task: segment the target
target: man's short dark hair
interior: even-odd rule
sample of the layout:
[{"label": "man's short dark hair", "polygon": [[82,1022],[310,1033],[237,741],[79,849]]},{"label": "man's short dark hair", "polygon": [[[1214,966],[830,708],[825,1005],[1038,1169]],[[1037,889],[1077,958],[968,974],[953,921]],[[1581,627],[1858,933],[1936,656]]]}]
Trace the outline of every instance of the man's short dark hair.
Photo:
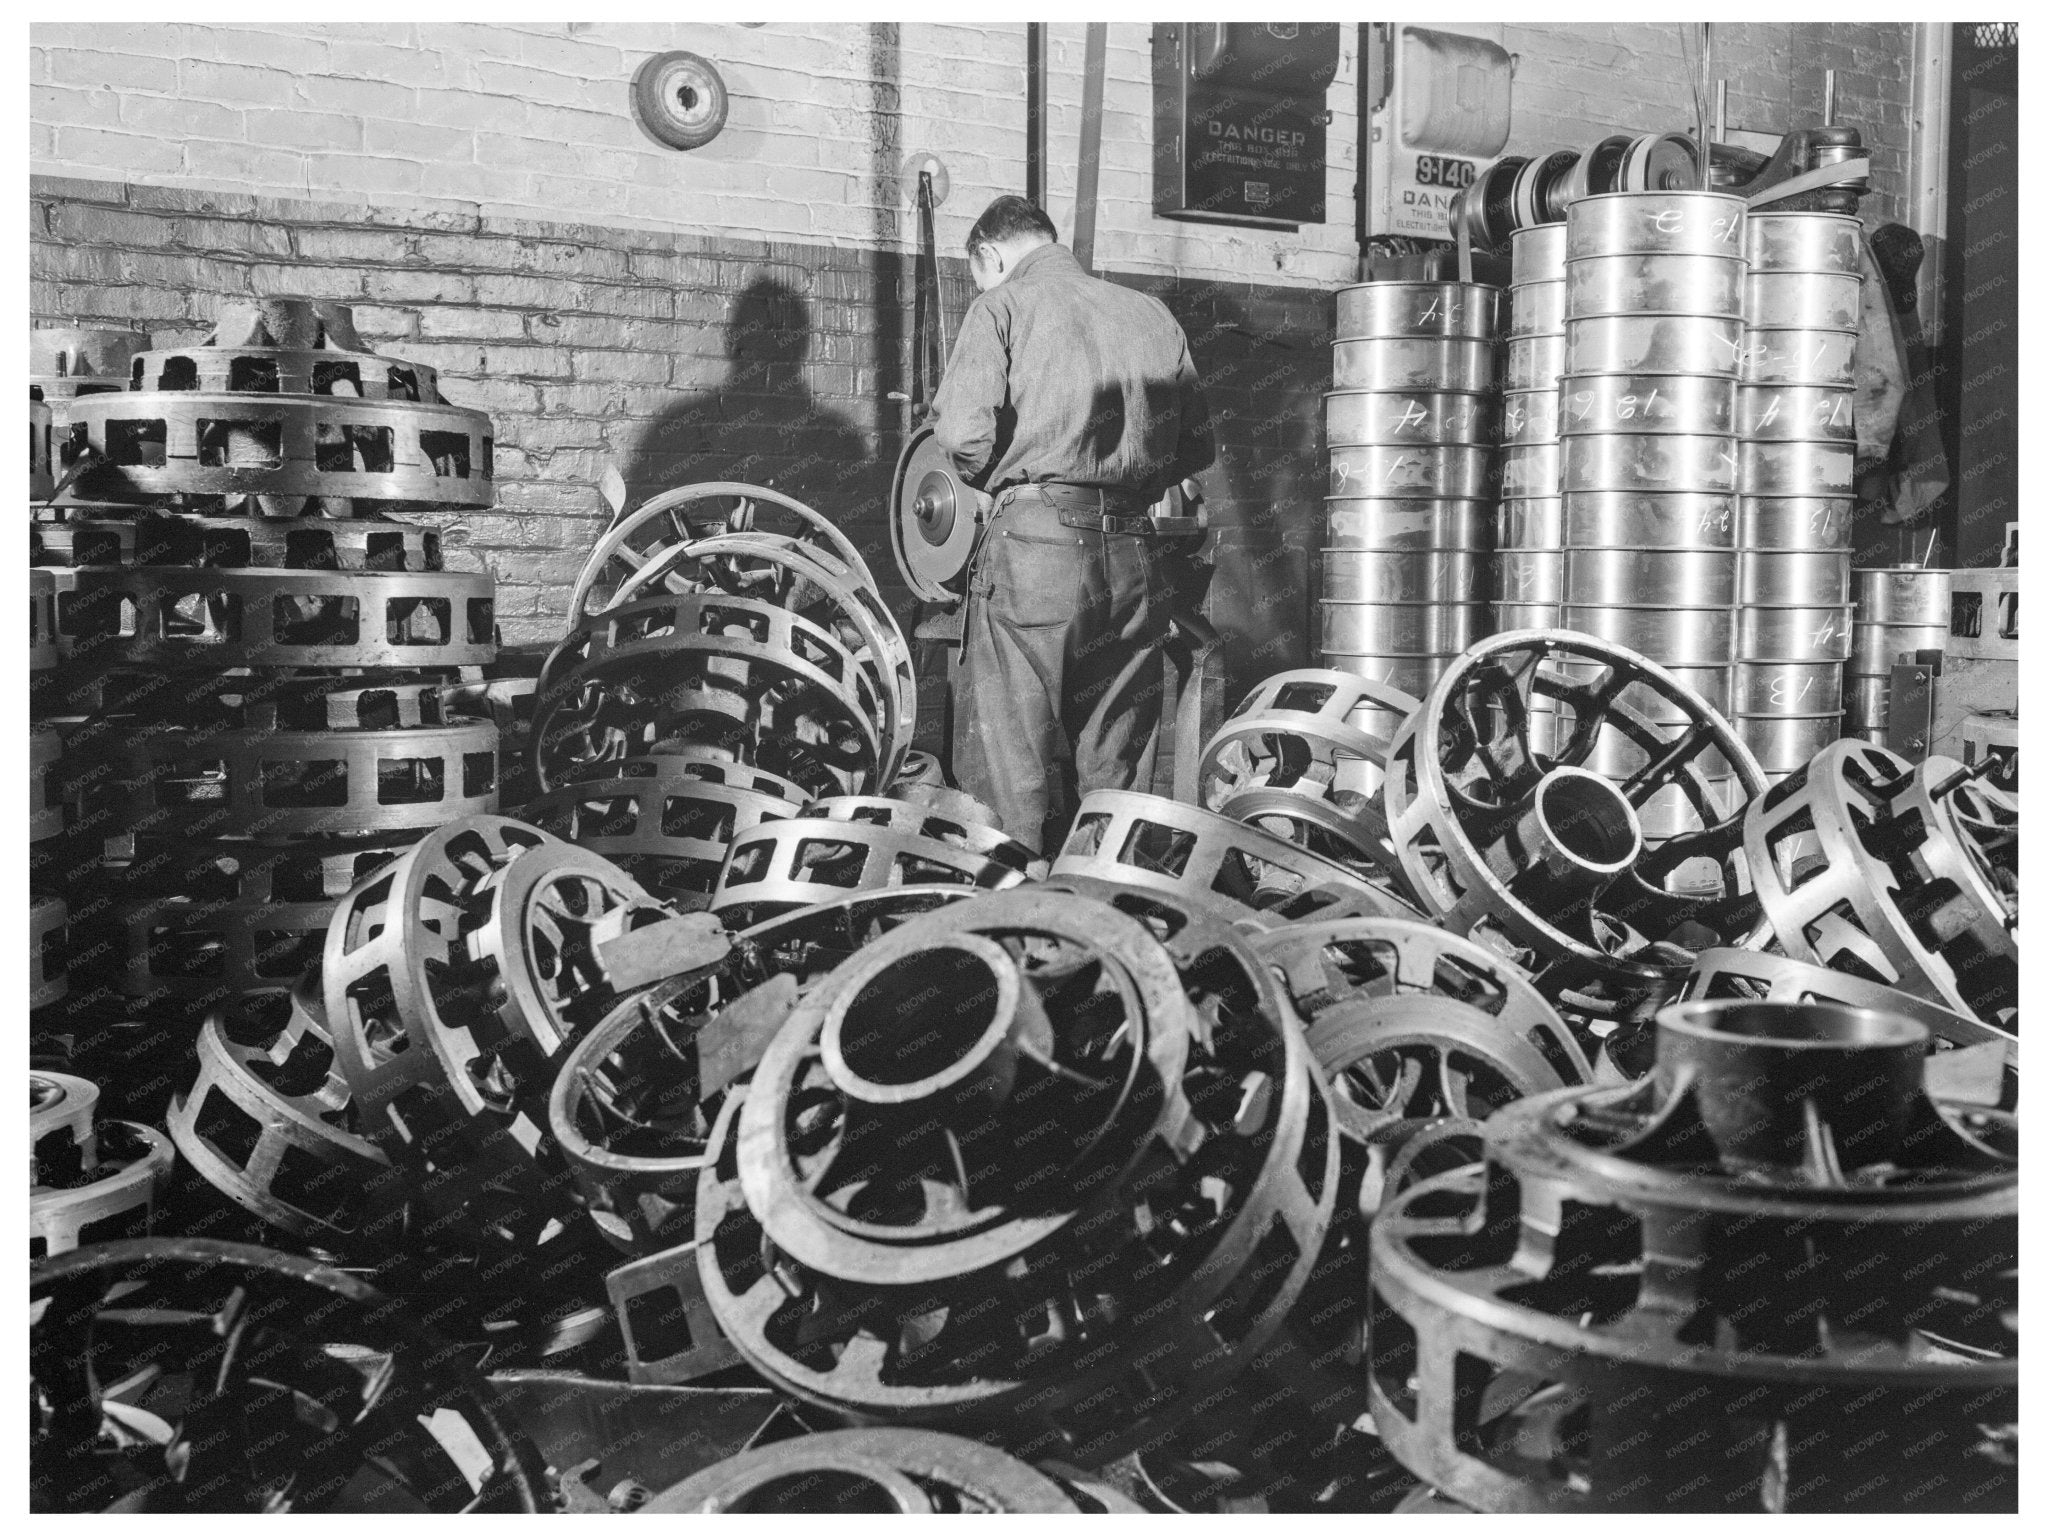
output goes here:
[{"label": "man's short dark hair", "polygon": [[1038,206],[1021,196],[1006,194],[994,199],[977,220],[967,236],[966,247],[970,256],[981,244],[1002,242],[1028,235],[1040,235],[1049,240],[1057,240],[1056,229],[1050,217]]}]

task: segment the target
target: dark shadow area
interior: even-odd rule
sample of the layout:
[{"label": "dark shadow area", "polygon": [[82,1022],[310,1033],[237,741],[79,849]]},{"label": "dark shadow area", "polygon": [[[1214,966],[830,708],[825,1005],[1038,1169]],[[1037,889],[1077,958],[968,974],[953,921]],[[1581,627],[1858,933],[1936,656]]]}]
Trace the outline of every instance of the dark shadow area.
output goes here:
[{"label": "dark shadow area", "polygon": [[724,323],[722,343],[728,372],[714,389],[681,393],[674,406],[646,427],[624,472],[630,507],[665,490],[697,482],[730,480],[770,486],[793,496],[845,525],[871,515],[875,500],[874,454],[866,436],[849,415],[818,398],[811,385],[808,365],[815,343],[811,306],[805,296],[780,279],[758,276],[733,299]]},{"label": "dark shadow area", "polygon": [[1214,283],[1121,280],[1159,296],[1183,327],[1207,397],[1218,459],[1200,475],[1212,529],[1207,547],[1216,569],[1206,605],[1207,615],[1223,637],[1230,704],[1271,672],[1318,663],[1314,576],[1327,474],[1321,437],[1321,395],[1329,388],[1330,295],[1316,290],[1264,290]]}]

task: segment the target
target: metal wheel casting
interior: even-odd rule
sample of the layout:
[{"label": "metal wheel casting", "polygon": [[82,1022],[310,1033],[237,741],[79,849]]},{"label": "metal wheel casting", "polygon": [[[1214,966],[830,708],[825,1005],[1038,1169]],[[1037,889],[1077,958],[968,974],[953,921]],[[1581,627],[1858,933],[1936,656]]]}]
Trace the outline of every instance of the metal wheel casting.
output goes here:
[{"label": "metal wheel casting", "polygon": [[718,535],[760,530],[828,551],[867,588],[874,589],[874,577],[856,547],[832,521],[786,494],[766,487],[736,482],[707,482],[678,488],[653,497],[619,521],[599,539],[572,590],[569,607],[572,622],[617,605],[616,590],[649,562],[675,546]]},{"label": "metal wheel casting", "polygon": [[1324,669],[1300,669],[1270,676],[1254,689],[1205,746],[1199,770],[1200,802],[1205,808],[1282,837],[1320,855],[1399,879],[1399,863],[1389,843],[1378,794],[1396,727],[1419,706],[1415,697],[1378,682]]},{"label": "metal wheel casting", "polygon": [[[1656,1075],[1638,1086],[1566,1089],[1505,1108],[1486,1125],[1486,1163],[1429,1176],[1393,1197],[1372,1225],[1373,1422],[1402,1464],[1461,1502],[1483,1510],[1821,1510],[2010,1507],[2017,1372],[2017,1167],[2011,1118],[1992,1111],[1947,1112],[1920,1094],[1916,1075],[1926,1031],[1903,1017],[1834,1006],[1737,1001],[1675,1005],[1660,1016]],[[1900,1435],[1939,1452],[1940,1479],[1900,1478]],[[1673,1456],[1673,1437],[1695,1437],[1691,1455]]]},{"label": "metal wheel casting", "polygon": [[[722,1328],[755,1368],[803,1398],[865,1417],[982,1422],[1014,1449],[1098,1463],[1170,1419],[1256,1354],[1307,1277],[1335,1196],[1334,1154],[1320,1082],[1268,974],[1227,926],[1196,914],[1164,944],[1141,922],[1069,892],[1015,891],[983,896],[903,925],[811,989],[795,1006],[737,1107],[729,1099],[698,1194],[698,1273]],[[1148,1359],[1142,1379],[1124,1373],[1138,1355]]]},{"label": "metal wheel casting", "polygon": [[[1764,776],[1726,718],[1664,669],[1625,648],[1567,631],[1531,630],[1491,636],[1456,658],[1396,737],[1385,791],[1389,826],[1409,886],[1444,927],[1481,940],[1528,965],[1548,996],[1570,986],[1639,992],[1676,986],[1689,949],[1749,942],[1762,928],[1743,853],[1741,811],[1722,807],[1729,779],[1743,801],[1764,790]],[[1678,797],[1700,828],[1646,848],[1637,811],[1659,793]]]},{"label": "metal wheel casting", "polygon": [[1339,1124],[1351,1138],[1365,1144],[1382,1139],[1395,1121],[1443,1119],[1480,1120],[1513,1099],[1591,1081],[1591,1066],[1569,1029],[1523,974],[1485,946],[1425,924],[1386,919],[1358,918],[1282,926],[1254,940],[1261,957],[1277,970],[1306,1028],[1310,1047],[1331,1086]]},{"label": "metal wheel casting", "polygon": [[879,782],[892,779],[915,729],[916,683],[908,644],[892,614],[859,568],[850,566],[828,550],[784,536],[754,532],[705,538],[665,549],[618,584],[609,607],[656,595],[723,595],[773,603],[835,633],[867,673],[884,712],[877,725],[891,749]]},{"label": "metal wheel casting", "polygon": [[364,879],[339,905],[329,929],[322,969],[326,1011],[360,1131],[410,1174],[407,1193],[422,1203],[428,1232],[473,1245],[529,1248],[562,1233],[569,1182],[547,1130],[546,1102],[560,1049],[615,1001],[608,987],[592,984],[589,922],[618,907],[666,916],[628,877],[603,860],[506,817],[472,817],[427,837],[396,862]]},{"label": "metal wheel casting", "polygon": [[[1892,986],[1991,1023],[2005,1024],[2017,1012],[2018,978],[2016,919],[1992,865],[1953,808],[1959,765],[1938,757],[1918,765],[1860,740],[1834,742],[1749,805],[1744,840],[1764,909],[1780,948],[1794,957]],[[1809,858],[1817,839],[1820,859]]]}]

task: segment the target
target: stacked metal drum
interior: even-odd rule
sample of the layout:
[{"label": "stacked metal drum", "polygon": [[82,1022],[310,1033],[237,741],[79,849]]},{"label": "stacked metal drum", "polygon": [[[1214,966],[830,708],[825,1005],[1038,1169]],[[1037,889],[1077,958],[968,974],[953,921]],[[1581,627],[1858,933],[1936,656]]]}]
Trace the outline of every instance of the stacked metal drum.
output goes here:
[{"label": "stacked metal drum", "polygon": [[1496,347],[1499,290],[1490,286],[1436,282],[1371,282],[1344,288],[1337,293],[1332,392],[1325,399],[1329,461],[1328,536],[1323,554],[1322,651],[1326,665],[1421,695],[1453,657],[1489,629],[1485,560],[1491,544],[1495,486]]},{"label": "stacked metal drum", "polygon": [[1919,651],[1943,651],[1948,644],[1952,594],[1951,573],[1945,569],[1916,566],[1859,569],[1853,573],[1854,621],[1847,666],[1845,733],[1881,746],[1889,746],[1891,670],[1896,661],[1912,659]]},{"label": "stacked metal drum", "polygon": [[[1694,191],[1590,195],[1571,204],[1566,218],[1565,371],[1559,385],[1560,487],[1564,557],[1561,626],[1626,646],[1663,665],[1718,709],[1726,709],[1734,635],[1737,370],[1743,336],[1744,202],[1732,196]],[[1643,836],[1654,841],[1697,828],[1698,818],[1673,786],[1640,808]],[[1702,764],[1715,788],[1735,792],[1732,768]],[[1594,764],[1599,771],[1632,771],[1636,764]]]},{"label": "stacked metal drum", "polygon": [[1564,369],[1565,227],[1561,222],[1518,230],[1513,234],[1504,386],[1501,414],[1502,472],[1494,567],[1494,629],[1556,628],[1563,585],[1562,503],[1559,497],[1558,380]]},{"label": "stacked metal drum", "polygon": [[432,369],[366,352],[345,306],[287,299],[223,303],[216,333],[197,345],[135,350],[139,338],[56,331],[33,345],[39,376],[77,384],[53,404],[61,491],[33,522],[32,560],[55,594],[54,665],[33,675],[33,706],[62,738],[63,833],[36,846],[67,904],[72,963],[65,1023],[79,1059],[161,1059],[166,1072],[132,1079],[164,1092],[185,1074],[195,1027],[210,1016],[246,1041],[285,1025],[291,985],[319,954],[336,899],[431,828],[497,806],[497,727],[452,702],[495,652],[491,575],[444,570],[438,534],[395,513],[492,504],[490,419],[441,400]]},{"label": "stacked metal drum", "polygon": [[1841,732],[1844,661],[1850,652],[1850,555],[1855,439],[1852,365],[1860,308],[1859,222],[1838,213],[1754,211],[1746,218],[1745,340],[1737,411],[1741,436],[1736,661],[1730,704],[1740,735],[1773,779],[1800,768]]}]

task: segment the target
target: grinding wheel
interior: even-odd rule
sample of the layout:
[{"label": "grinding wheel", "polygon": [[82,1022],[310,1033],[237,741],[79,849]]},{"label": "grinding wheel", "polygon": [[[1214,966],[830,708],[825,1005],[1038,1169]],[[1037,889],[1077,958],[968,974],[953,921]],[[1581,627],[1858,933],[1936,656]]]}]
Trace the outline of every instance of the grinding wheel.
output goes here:
[{"label": "grinding wheel", "polygon": [[892,551],[906,582],[921,600],[942,604],[957,604],[964,598],[964,574],[973,549],[977,524],[975,491],[959,476],[948,453],[937,441],[933,427],[925,425],[912,434],[899,461],[892,484],[890,527]]}]

